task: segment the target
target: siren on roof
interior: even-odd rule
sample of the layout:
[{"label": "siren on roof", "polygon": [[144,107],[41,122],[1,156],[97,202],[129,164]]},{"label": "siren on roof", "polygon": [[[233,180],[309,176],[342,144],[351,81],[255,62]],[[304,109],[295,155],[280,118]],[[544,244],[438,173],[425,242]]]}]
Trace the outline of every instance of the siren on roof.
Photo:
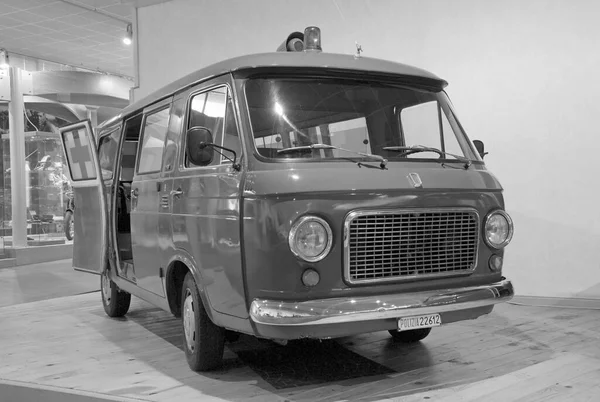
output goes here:
[{"label": "siren on roof", "polygon": [[289,52],[312,51],[322,51],[321,44],[321,33],[319,28],[315,26],[310,26],[305,29],[304,33],[296,32],[291,33],[287,38],[277,49],[277,51]]}]

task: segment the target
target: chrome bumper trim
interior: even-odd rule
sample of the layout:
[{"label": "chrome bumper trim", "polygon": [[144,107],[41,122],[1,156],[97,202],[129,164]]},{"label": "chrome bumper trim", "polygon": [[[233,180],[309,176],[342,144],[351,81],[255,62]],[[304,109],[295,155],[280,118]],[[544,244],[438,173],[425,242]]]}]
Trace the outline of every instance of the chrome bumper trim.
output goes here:
[{"label": "chrome bumper trim", "polygon": [[487,306],[508,301],[514,297],[514,290],[512,284],[509,280],[505,279],[499,282],[487,285],[444,290],[376,296],[323,299],[296,302],[256,299],[251,303],[250,314],[253,321],[258,324],[280,326],[301,326],[330,324],[396,318],[424,314],[449,312]]}]

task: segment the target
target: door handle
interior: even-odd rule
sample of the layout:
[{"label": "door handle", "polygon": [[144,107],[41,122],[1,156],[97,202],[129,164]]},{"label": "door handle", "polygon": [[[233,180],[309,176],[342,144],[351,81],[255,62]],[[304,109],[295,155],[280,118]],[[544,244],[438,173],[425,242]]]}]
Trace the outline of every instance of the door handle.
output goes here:
[{"label": "door handle", "polygon": [[131,191],[131,194],[132,198],[137,198],[137,197],[139,193],[138,189],[136,187],[135,189]]},{"label": "door handle", "polygon": [[183,194],[183,189],[182,191],[179,187],[177,190],[172,190],[170,191],[170,195],[176,197],[174,196],[179,196]]}]

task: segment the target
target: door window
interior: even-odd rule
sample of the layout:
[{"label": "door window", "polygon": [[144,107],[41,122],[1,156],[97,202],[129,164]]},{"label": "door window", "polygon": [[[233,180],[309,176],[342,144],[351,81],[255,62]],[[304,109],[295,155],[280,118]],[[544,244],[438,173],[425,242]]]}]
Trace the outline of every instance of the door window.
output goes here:
[{"label": "door window", "polygon": [[103,180],[108,180],[112,179],[115,166],[115,162],[118,151],[120,129],[116,129],[111,133],[100,138],[99,143],[99,162]]},{"label": "door window", "polygon": [[162,166],[162,158],[168,126],[170,109],[166,108],[147,115],[145,121],[142,134],[142,143],[137,172],[139,174],[146,174],[160,171]]},{"label": "door window", "polygon": [[[222,144],[228,93],[227,86],[222,86],[193,96],[190,104],[190,108],[188,114],[188,123],[187,128],[198,127],[204,127],[210,130],[215,144]],[[216,165],[221,163],[219,152],[224,152],[216,148],[215,153],[216,157],[212,161],[211,165]],[[189,161],[186,154],[185,163],[185,167],[197,167],[193,163]]]},{"label": "door window", "polygon": [[63,139],[72,179],[74,181],[79,181],[92,180],[97,178],[96,168],[94,164],[93,153],[95,150],[90,141],[85,128],[75,128],[73,130],[62,132]]}]

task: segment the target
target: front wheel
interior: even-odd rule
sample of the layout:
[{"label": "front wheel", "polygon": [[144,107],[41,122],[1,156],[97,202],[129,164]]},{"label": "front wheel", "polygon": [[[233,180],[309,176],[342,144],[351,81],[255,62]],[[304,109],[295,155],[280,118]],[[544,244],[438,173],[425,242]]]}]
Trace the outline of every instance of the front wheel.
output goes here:
[{"label": "front wheel", "polygon": [[74,238],[74,219],[73,212],[71,211],[67,211],[65,215],[64,222],[64,227],[66,238],[71,242]]},{"label": "front wheel", "polygon": [[182,328],[185,354],[189,367],[194,371],[208,371],[219,367],[222,363],[225,339],[225,330],[215,325],[210,319],[200,297],[198,289],[192,274],[188,272],[184,280],[182,291]]},{"label": "front wheel", "polygon": [[128,312],[131,300],[131,294],[127,292],[120,290],[116,285],[109,277],[108,270],[104,270],[101,276],[101,290],[103,306],[106,314],[110,317],[122,317]]},{"label": "front wheel", "polygon": [[431,331],[432,328],[422,328],[418,329],[403,331],[392,330],[388,331],[394,340],[399,342],[406,343],[412,343],[420,341],[427,337]]}]

